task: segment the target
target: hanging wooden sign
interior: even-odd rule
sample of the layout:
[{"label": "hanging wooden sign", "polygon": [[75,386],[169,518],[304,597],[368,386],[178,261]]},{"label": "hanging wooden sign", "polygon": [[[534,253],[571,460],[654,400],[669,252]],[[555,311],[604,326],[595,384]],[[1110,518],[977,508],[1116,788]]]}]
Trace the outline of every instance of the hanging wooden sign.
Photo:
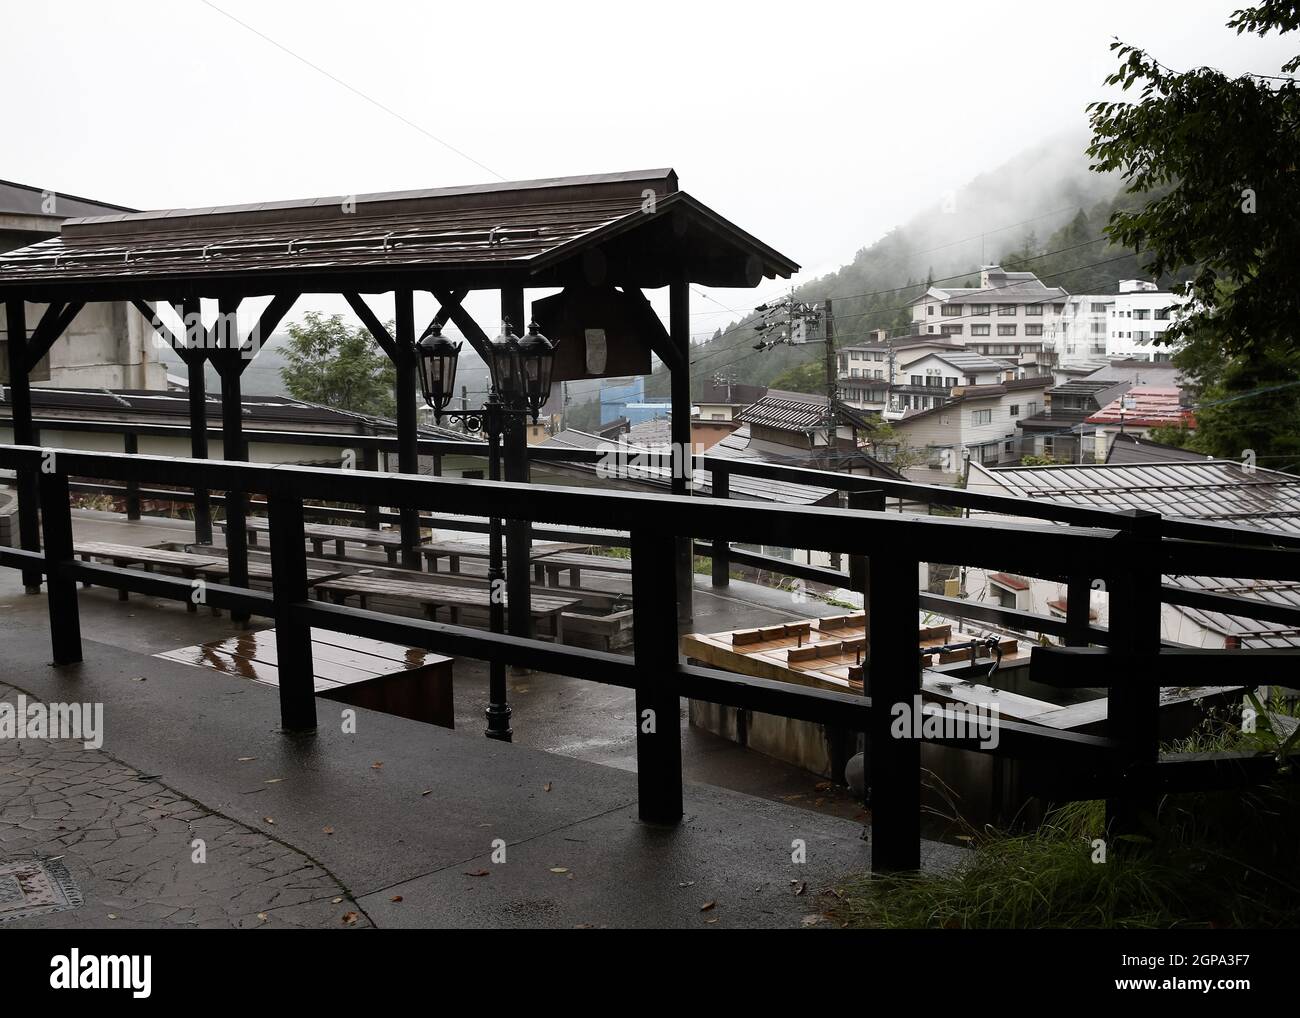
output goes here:
[{"label": "hanging wooden sign", "polygon": [[568,287],[560,293],[532,302],[532,312],[544,335],[557,342],[552,381],[651,374],[651,340],[667,342],[666,330],[653,310],[640,294],[625,293],[610,286],[596,287]]}]

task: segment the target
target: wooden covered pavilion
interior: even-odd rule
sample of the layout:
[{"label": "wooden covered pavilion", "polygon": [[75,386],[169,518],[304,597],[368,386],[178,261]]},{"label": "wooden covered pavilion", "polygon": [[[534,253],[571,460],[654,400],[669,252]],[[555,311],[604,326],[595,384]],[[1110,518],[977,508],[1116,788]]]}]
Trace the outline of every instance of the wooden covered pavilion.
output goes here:
[{"label": "wooden covered pavilion", "polygon": [[[643,171],[218,207],[131,212],[69,220],[58,237],[0,255],[0,298],[5,305],[15,444],[38,444],[32,420],[29,373],[87,302],[131,301],[188,365],[193,458],[208,458],[204,365],[211,362],[220,378],[224,457],[247,460],[241,420],[241,374],[302,294],[342,294],[395,365],[400,472],[418,473],[416,395],[414,292],[429,291],[439,306],[430,327],[450,322],[486,360],[488,335],[462,304],[471,290],[499,289],[501,317],[523,330],[527,288],[561,288],[573,297],[565,307],[596,323],[611,305],[640,307],[633,336],[613,329],[610,342],[646,345],[671,370],[672,437],[681,449],[690,443],[689,285],[754,287],[765,278],[789,277],[799,266],[680,190],[672,168]],[[227,551],[231,586],[247,586],[246,503],[241,493],[227,492]],[[528,620],[528,524],[507,524],[509,597],[524,610],[510,616]],[[19,477],[21,544],[27,550],[39,550],[36,477]],[[528,480],[522,432],[505,445],[506,480]],[[244,299],[271,297],[250,334],[237,334],[234,315]],[[404,508],[401,521],[405,562],[417,564],[418,515]],[[394,327],[391,334],[367,303],[366,296],[390,292],[394,295]],[[195,491],[196,540],[212,540],[207,491]],[[642,290],[669,287],[668,328],[652,312]],[[170,305],[187,327],[179,336],[156,315],[157,305]],[[201,299],[217,301],[217,318],[204,325]],[[684,543],[681,565],[689,605],[690,556]],[[687,492],[685,477],[674,479],[674,491]],[[26,577],[28,589],[39,587],[40,575]]]}]

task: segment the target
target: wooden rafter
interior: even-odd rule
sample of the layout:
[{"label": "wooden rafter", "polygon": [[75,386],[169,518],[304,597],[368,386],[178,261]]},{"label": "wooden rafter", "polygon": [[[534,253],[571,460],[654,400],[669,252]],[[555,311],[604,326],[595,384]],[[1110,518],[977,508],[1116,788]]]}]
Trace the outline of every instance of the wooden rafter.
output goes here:
[{"label": "wooden rafter", "polygon": [[30,373],[44,356],[48,353],[54,342],[62,335],[84,306],[84,301],[74,301],[66,304],[52,304],[47,308],[40,321],[29,337],[27,370]]},{"label": "wooden rafter", "polygon": [[343,296],[353,311],[360,319],[375,340],[391,360],[396,363],[398,359],[398,347],[395,339],[388,331],[358,292],[344,292]]},{"label": "wooden rafter", "polygon": [[466,292],[438,288],[430,291],[441,306],[440,314],[446,311],[447,318],[454,324],[471,346],[486,363],[491,363],[491,344],[488,336],[463,307],[462,302]]}]

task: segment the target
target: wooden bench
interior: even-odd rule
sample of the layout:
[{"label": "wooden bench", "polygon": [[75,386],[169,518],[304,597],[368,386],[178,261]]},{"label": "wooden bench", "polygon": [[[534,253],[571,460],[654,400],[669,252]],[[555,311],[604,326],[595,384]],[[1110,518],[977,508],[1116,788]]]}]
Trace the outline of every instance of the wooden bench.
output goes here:
[{"label": "wooden bench", "polygon": [[[434,541],[421,544],[417,549],[425,562],[427,570],[434,573],[439,572],[439,561],[443,558],[447,559],[450,573],[459,573],[461,558],[486,560],[490,558],[489,545],[460,541]],[[563,552],[585,549],[590,545],[556,542],[533,545],[530,552],[530,559],[535,560]]]},{"label": "wooden bench", "polygon": [[[454,725],[452,658],[419,649],[313,628],[311,632],[315,692],[319,697],[453,729]],[[157,657],[201,667],[279,687],[278,664],[274,628],[241,634],[218,642],[159,653]]]},{"label": "wooden bench", "polygon": [[[188,579],[195,579],[200,571],[207,567],[224,565],[220,558],[162,549],[151,549],[105,542],[85,542],[74,544],[74,552],[82,561],[107,560],[116,566],[124,567],[136,564],[142,565],[146,572],[158,567],[164,567],[175,570]],[[124,588],[118,588],[119,601],[129,600],[129,592]],[[190,613],[197,610],[192,600],[186,599],[186,608]],[[83,587],[93,586],[90,582],[83,581]]]},{"label": "wooden bench", "polygon": [[[330,540],[335,544],[335,557],[344,558],[348,542],[368,547],[379,547],[385,552],[389,565],[396,565],[402,546],[402,538],[398,532],[348,526],[304,523],[304,534],[312,545],[314,554],[318,557],[324,557],[324,543]],[[258,533],[269,533],[269,521],[262,517],[251,517],[244,521],[250,545],[256,545]],[[228,524],[223,522],[222,529],[228,532]]]},{"label": "wooden bench", "polygon": [[567,570],[569,574],[569,587],[579,587],[581,583],[581,572],[585,570],[618,574],[630,576],[632,571],[631,560],[592,554],[558,553],[533,561],[537,582],[543,582],[543,575],[550,586],[559,586],[559,573]]},{"label": "wooden bench", "polygon": [[[308,585],[347,575],[349,570],[338,568],[319,568],[307,567],[306,572]],[[270,563],[249,562],[247,568],[249,582],[256,580],[268,583],[274,582]],[[218,579],[229,576],[229,564],[223,560],[215,564],[199,567],[196,571],[205,578]],[[220,609],[212,607],[212,615],[220,615]],[[368,574],[369,570],[357,570],[358,574]]]},{"label": "wooden bench", "polygon": [[[369,598],[378,597],[414,602],[422,606],[426,615],[436,622],[438,609],[447,607],[452,625],[459,624],[460,610],[467,607],[488,611],[492,605],[489,589],[444,585],[424,582],[354,574],[314,584],[319,598],[322,594],[340,605],[350,596],[358,597],[361,608],[366,608]],[[530,613],[534,619],[549,619],[554,640],[557,645],[563,643],[563,626],[562,613],[580,603],[578,598],[540,595],[531,596]]]}]

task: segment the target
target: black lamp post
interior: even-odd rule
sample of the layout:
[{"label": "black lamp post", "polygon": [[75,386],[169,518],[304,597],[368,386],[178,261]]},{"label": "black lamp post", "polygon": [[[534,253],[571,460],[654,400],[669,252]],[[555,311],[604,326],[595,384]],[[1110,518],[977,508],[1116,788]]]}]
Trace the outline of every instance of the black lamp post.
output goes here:
[{"label": "black lamp post", "polygon": [[[526,415],[536,424],[541,408],[549,399],[555,345],[542,334],[534,321],[522,340],[511,332],[509,321],[503,321],[501,334],[490,342],[488,365],[491,375],[491,392],[480,410],[447,412],[446,408],[453,399],[456,367],[461,344],[444,337],[436,324],[416,346],[418,370],[423,396],[439,423],[444,417],[464,422],[468,430],[485,432],[488,439],[490,480],[501,481],[501,442],[506,432],[520,425]],[[506,584],[503,564],[501,519],[489,517],[489,631],[499,634],[505,631]],[[490,690],[486,734],[490,738],[510,742],[512,735],[505,668],[501,662],[490,663]]]}]

